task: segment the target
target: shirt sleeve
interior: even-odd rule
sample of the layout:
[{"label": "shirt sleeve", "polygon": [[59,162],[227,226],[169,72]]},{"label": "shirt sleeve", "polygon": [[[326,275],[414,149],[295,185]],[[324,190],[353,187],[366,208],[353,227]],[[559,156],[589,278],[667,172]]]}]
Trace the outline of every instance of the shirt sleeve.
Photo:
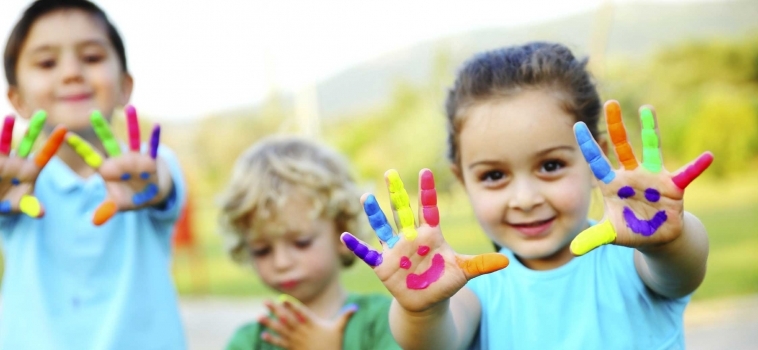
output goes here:
[{"label": "shirt sleeve", "polygon": [[151,218],[156,222],[170,225],[175,223],[178,219],[182,208],[186,202],[186,185],[180,165],[173,151],[166,147],[160,146],[157,154],[166,162],[170,170],[173,183],[173,187],[166,200],[165,204],[159,207],[151,207],[147,209]]}]

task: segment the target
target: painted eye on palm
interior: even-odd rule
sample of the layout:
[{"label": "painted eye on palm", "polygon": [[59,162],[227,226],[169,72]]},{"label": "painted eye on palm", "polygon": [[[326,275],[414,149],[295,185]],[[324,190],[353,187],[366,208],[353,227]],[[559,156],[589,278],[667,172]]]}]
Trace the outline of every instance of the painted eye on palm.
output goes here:
[{"label": "painted eye on palm", "polygon": [[[643,156],[641,169],[627,139],[626,131],[621,116],[620,107],[616,101],[610,101],[605,105],[606,119],[609,134],[617,156],[625,171],[641,179],[646,178],[647,174],[657,174],[664,171],[660,149],[660,142],[656,127],[656,121],[652,110],[644,106],[640,111],[642,148]],[[659,190],[653,187],[645,188],[644,193],[637,194],[635,188],[627,185],[620,187],[616,193],[622,200],[638,200],[637,196],[644,196],[646,201],[660,208],[650,217],[646,218],[638,216],[630,205],[624,205],[621,213],[626,225],[632,233],[647,237],[653,236],[668,221],[668,215],[659,203],[662,195]],[[574,125],[575,136],[583,155],[595,177],[607,185],[616,180],[616,173],[611,166],[585,124],[580,122]],[[601,245],[614,242],[618,233],[608,219],[580,233],[571,243],[571,251],[576,255],[582,255]],[[669,178],[681,192],[696,178],[709,167],[713,160],[713,154],[706,152]],[[666,185],[654,179],[650,185],[660,188]]]}]

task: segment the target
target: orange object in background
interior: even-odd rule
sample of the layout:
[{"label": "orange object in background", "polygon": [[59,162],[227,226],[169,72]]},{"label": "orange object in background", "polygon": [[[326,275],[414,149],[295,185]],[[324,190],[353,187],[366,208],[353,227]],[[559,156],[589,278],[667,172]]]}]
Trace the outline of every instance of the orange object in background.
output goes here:
[{"label": "orange object in background", "polygon": [[[192,203],[192,198],[188,195],[186,204],[182,209],[179,219],[177,221],[172,239],[174,254],[173,272],[175,279],[179,277],[180,270],[190,278],[192,287],[189,292],[193,294],[204,294],[208,292],[209,288],[207,272],[201,247],[195,235],[195,226],[193,225],[194,213],[194,207]],[[182,266],[187,267],[180,269],[180,261]]]},{"label": "orange object in background", "polygon": [[179,218],[176,224],[173,237],[173,244],[175,248],[181,248],[193,246],[195,241],[194,242],[193,230],[191,222],[192,205],[189,197],[188,196],[186,205],[182,210]]}]

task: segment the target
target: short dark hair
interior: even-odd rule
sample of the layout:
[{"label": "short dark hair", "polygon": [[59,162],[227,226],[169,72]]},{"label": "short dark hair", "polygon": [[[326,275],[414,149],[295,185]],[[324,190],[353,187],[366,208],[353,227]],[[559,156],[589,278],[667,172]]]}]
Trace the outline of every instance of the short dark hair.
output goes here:
[{"label": "short dark hair", "polygon": [[121,64],[122,70],[124,73],[128,72],[125,50],[122,38],[103,10],[92,2],[85,0],[37,0],[28,7],[24,12],[21,18],[16,24],[11,33],[6,44],[4,55],[4,64],[6,80],[9,86],[13,86],[17,85],[17,81],[16,70],[21,49],[34,23],[41,17],[49,13],[61,10],[78,10],[83,11],[93,16],[102,21],[106,29],[107,35],[117,54]]}]

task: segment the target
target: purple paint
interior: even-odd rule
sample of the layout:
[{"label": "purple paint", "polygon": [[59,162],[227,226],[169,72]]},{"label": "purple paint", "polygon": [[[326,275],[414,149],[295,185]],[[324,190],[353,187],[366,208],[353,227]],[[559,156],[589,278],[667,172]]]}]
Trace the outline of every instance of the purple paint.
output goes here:
[{"label": "purple paint", "polygon": [[160,125],[156,124],[153,130],[150,141],[150,155],[154,160],[157,156],[160,137]]},{"label": "purple paint", "polygon": [[645,195],[646,199],[650,202],[658,202],[660,198],[661,194],[660,196],[660,192],[652,188],[649,188],[645,190]]},{"label": "purple paint", "polygon": [[348,233],[344,234],[342,239],[348,249],[352,251],[356,255],[369,265],[372,266],[377,266],[381,264],[383,260],[383,257],[377,251],[371,250],[367,247],[359,242],[353,235]]},{"label": "purple paint", "polygon": [[406,284],[408,289],[417,290],[424,289],[438,280],[444,273],[445,262],[443,257],[439,254],[434,254],[431,265],[426,271],[420,274],[409,274],[406,279]]},{"label": "purple paint", "polygon": [[405,269],[407,269],[406,270],[410,268],[412,264],[410,260],[407,256],[403,256],[400,260],[400,268]]},{"label": "purple paint", "polygon": [[667,219],[667,215],[665,211],[659,211],[649,220],[638,219],[634,213],[629,207],[624,207],[623,214],[628,227],[635,233],[645,236],[651,236],[664,224]]},{"label": "purple paint", "polygon": [[621,187],[618,191],[618,196],[623,199],[629,198],[634,196],[635,192],[633,188],[629,186],[623,186],[625,187]]}]

